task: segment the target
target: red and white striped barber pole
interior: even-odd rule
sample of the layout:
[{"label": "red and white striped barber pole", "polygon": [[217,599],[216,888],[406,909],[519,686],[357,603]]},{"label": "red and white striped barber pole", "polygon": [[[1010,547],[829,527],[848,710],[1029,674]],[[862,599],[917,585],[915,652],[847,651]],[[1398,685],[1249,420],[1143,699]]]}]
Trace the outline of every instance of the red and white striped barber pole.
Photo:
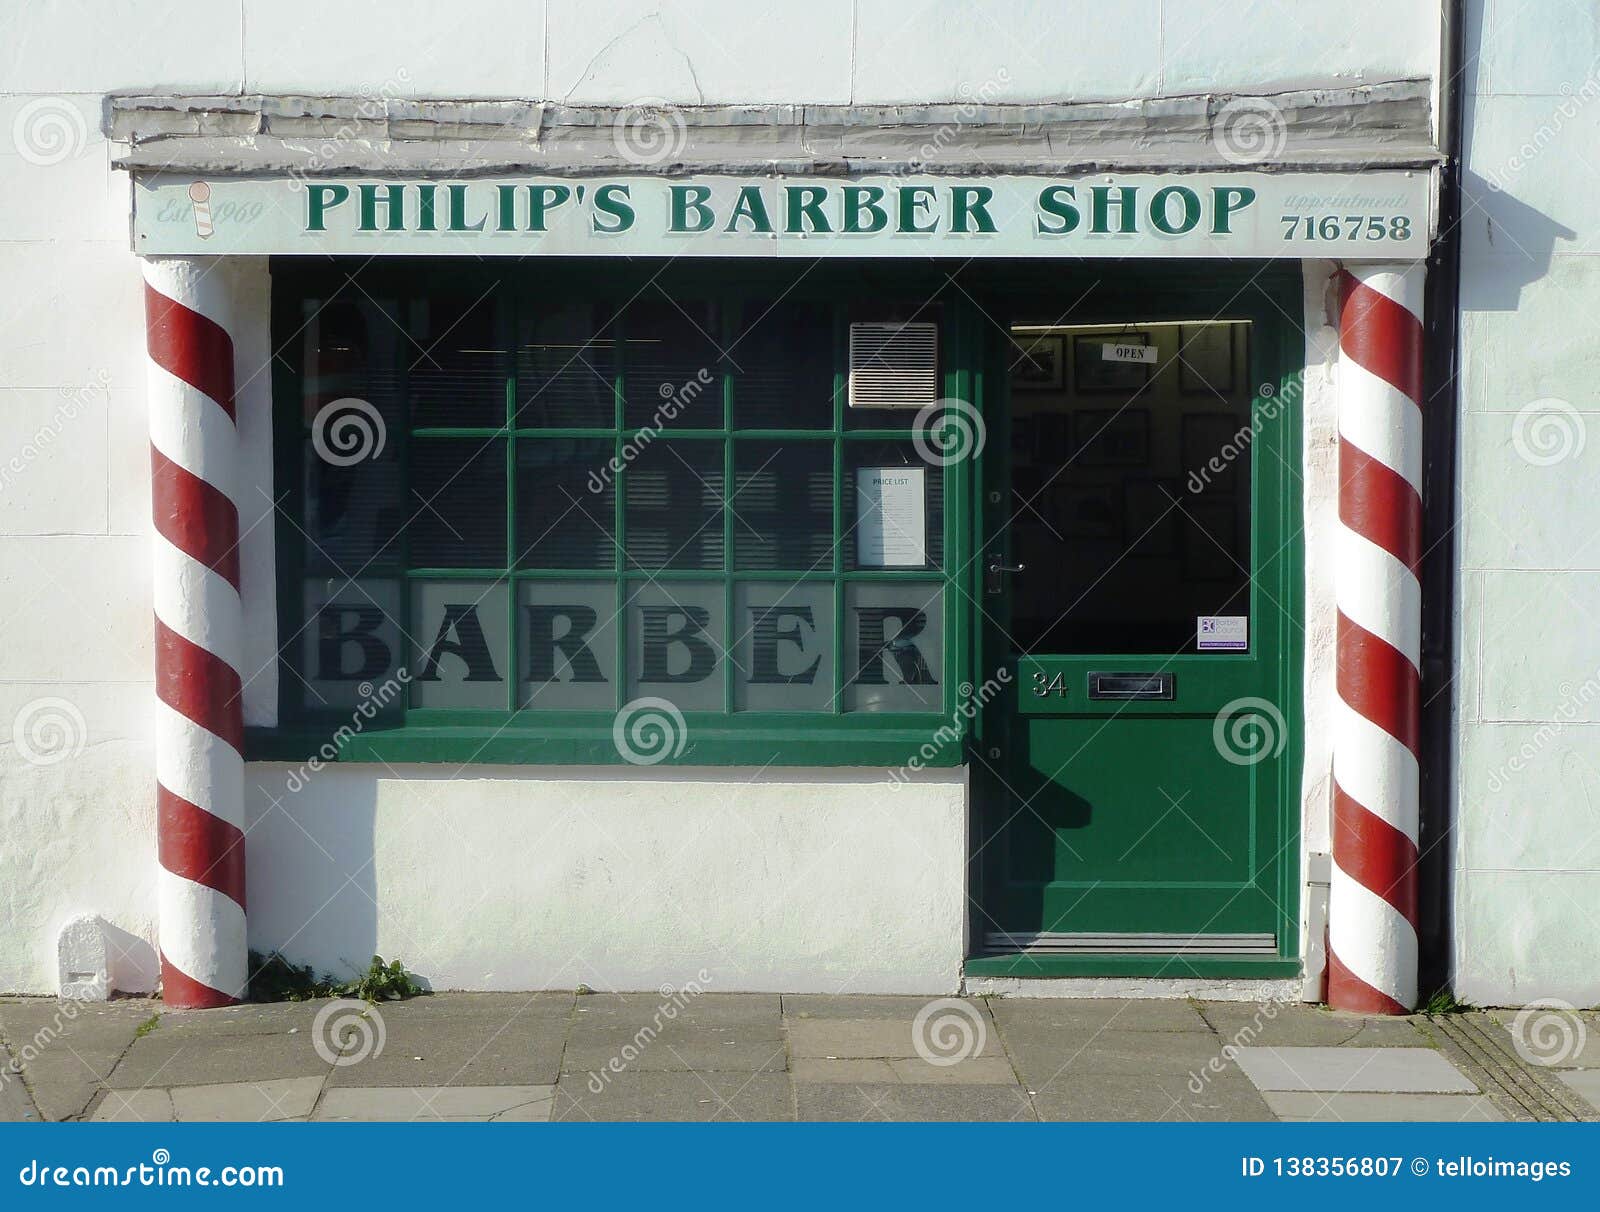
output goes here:
[{"label": "red and white striped barber pole", "polygon": [[1340,518],[1336,574],[1337,622],[1337,698],[1334,744],[1333,863],[1329,907],[1328,1002],[1337,1009],[1375,1013],[1405,1013],[1417,1004],[1417,864],[1418,860],[1422,505],[1422,309],[1424,269],[1419,265],[1366,265],[1341,270],[1338,387]]},{"label": "red and white striped barber pole", "polygon": [[234,498],[238,462],[229,274],[211,258],[145,261],[154,542],[160,947],[164,1001],[177,1007],[215,1007],[241,1000],[247,983],[241,681],[241,616],[238,513]]}]

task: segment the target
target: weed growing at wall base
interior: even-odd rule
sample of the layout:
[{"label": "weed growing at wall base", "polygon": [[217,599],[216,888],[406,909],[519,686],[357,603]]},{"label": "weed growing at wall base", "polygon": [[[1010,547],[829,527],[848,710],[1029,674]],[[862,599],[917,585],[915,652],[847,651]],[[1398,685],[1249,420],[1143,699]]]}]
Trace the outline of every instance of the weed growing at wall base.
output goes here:
[{"label": "weed growing at wall base", "polygon": [[276,951],[269,953],[250,951],[249,956],[249,995],[252,1002],[304,1001],[331,997],[360,999],[368,1002],[397,1000],[424,995],[426,991],[400,959],[386,961],[380,956],[374,955],[365,971],[348,980],[339,981],[329,974],[318,976],[310,965],[297,965]]}]

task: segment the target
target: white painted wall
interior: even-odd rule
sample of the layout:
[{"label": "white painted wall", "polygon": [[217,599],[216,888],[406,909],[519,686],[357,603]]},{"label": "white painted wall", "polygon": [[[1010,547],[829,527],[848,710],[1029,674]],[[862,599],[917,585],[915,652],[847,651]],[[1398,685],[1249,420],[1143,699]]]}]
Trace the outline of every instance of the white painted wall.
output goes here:
[{"label": "white painted wall", "polygon": [[296,795],[285,790],[293,767],[252,763],[247,774],[251,942],[339,971],[376,953],[401,956],[437,988],[497,989],[570,988],[645,990],[682,983],[704,968],[714,990],[954,993],[964,951],[966,836],[965,780],[961,771],[943,772],[892,791],[885,771],[540,769],[535,780],[509,767],[329,768]]},{"label": "white painted wall", "polygon": [[1307,262],[1303,264],[1304,348],[1305,364],[1302,379],[1302,509],[1305,574],[1303,693],[1304,722],[1301,817],[1301,954],[1306,960],[1300,996],[1307,1001],[1322,1001],[1328,873],[1326,856],[1331,852],[1332,741],[1336,688],[1336,606],[1334,576],[1338,525],[1338,427],[1336,380],[1339,352],[1333,262]]},{"label": "white painted wall", "polygon": [[1463,221],[1462,410],[1460,435],[1457,733],[1456,994],[1478,1004],[1520,1004],[1545,996],[1587,1006],[1600,1003],[1600,532],[1600,354],[1592,319],[1600,302],[1594,199],[1600,191],[1600,79],[1600,13],[1592,4],[1560,3],[1535,11],[1513,0],[1474,0],[1468,25],[1467,182]]},{"label": "white painted wall", "polygon": [[1003,101],[1098,99],[1346,84],[1434,75],[1437,59],[1438,6],[1430,0],[1350,0],[1334,7],[1289,0],[1127,0],[1111,6],[1098,0],[817,0],[801,5],[721,0],[463,0],[444,6],[424,0],[394,0],[381,10],[305,0],[249,0],[227,5],[191,0],[144,0],[112,21],[94,0],[33,0],[0,13],[0,88],[6,92],[91,94],[130,90],[352,93],[397,79],[408,82],[403,94],[420,97],[538,97],[583,104],[629,103],[649,96],[676,103],[911,103],[964,100],[986,79],[1003,85]]},{"label": "white painted wall", "polygon": [[[141,279],[127,243],[129,185],[99,132],[104,93],[281,91],[430,97],[523,96],[594,104],[638,101],[843,103],[1026,102],[1290,88],[1433,75],[1438,51],[1434,0],[1351,0],[1333,9],[1291,0],[1133,0],[1115,7],[1079,0],[878,2],[839,0],[755,8],[745,0],[579,3],[573,0],[462,0],[447,6],[398,0],[373,22],[359,8],[294,0],[147,0],[119,10],[85,0],[33,0],[0,8],[0,546],[0,615],[8,625],[0,675],[0,990],[52,990],[56,930],[77,913],[101,913],[122,932],[114,977],[125,990],[151,986],[155,942],[148,477]],[[661,785],[651,776],[568,772],[536,784],[475,768],[473,781],[441,786],[439,771],[373,772],[327,771],[289,812],[258,798],[250,851],[252,928],[258,939],[330,964],[357,942],[400,953],[443,985],[533,984],[558,979],[547,968],[595,937],[577,907],[611,908],[581,886],[637,889],[649,912],[591,956],[588,984],[647,984],[669,958],[724,948],[730,987],[951,989],[961,945],[965,818],[959,785],[938,780],[898,794],[814,771],[764,781],[741,812],[720,809],[721,776]],[[241,438],[262,483],[241,490],[247,621],[247,721],[270,722],[273,686],[265,376],[243,386]],[[349,853],[359,805],[378,911],[370,940],[304,902],[303,889],[327,887],[325,861],[295,822],[335,853]],[[424,830],[420,799],[491,863],[474,870],[465,849],[429,867],[447,832]],[[474,939],[459,933],[463,888],[486,891],[486,918]],[[593,830],[626,822],[638,843],[597,859]],[[1307,779],[1307,828],[1326,830],[1318,759]],[[242,364],[263,365],[265,327],[240,335]],[[794,883],[796,856],[827,854],[813,883]],[[1561,308],[1550,303],[1542,339],[1559,340]],[[494,957],[483,948],[496,938],[517,943]],[[1326,679],[1313,659],[1307,696]],[[691,879],[692,859],[719,879]],[[1325,498],[1307,518],[1324,525]],[[652,875],[665,854],[671,877]]]}]

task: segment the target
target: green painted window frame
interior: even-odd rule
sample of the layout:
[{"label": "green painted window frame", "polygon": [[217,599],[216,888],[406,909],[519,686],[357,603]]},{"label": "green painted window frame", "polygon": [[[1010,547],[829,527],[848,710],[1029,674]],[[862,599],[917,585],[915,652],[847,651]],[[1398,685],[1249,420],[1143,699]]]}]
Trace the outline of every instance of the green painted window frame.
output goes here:
[{"label": "green painted window frame", "polygon": [[[498,282],[512,294],[508,323],[516,325],[534,292],[563,301],[621,305],[645,291],[714,302],[724,320],[718,344],[726,350],[738,305],[757,300],[821,301],[835,305],[833,412],[829,429],[735,428],[732,377],[724,358],[717,369],[723,421],[718,428],[674,428],[664,441],[721,441],[723,456],[723,570],[631,570],[620,548],[612,570],[519,569],[514,561],[518,442],[570,439],[611,440],[615,455],[639,429],[626,423],[623,385],[627,372],[617,341],[614,424],[606,427],[517,428],[517,359],[510,359],[504,424],[490,427],[400,427],[402,482],[410,442],[417,437],[506,439],[507,564],[495,569],[422,569],[403,564],[398,580],[503,579],[512,586],[506,711],[406,707],[398,721],[367,720],[351,735],[351,709],[303,710],[296,690],[303,680],[296,661],[304,625],[305,504],[301,462],[308,431],[302,417],[300,369],[292,353],[273,359],[277,606],[280,653],[279,726],[246,729],[246,755],[249,760],[623,765],[612,730],[627,695],[626,628],[619,626],[615,709],[608,711],[513,710],[520,684],[515,584],[528,579],[613,581],[619,607],[635,583],[721,583],[727,618],[731,620],[737,583],[814,580],[833,582],[835,696],[831,712],[780,713],[733,710],[733,662],[723,658],[724,712],[683,711],[687,743],[663,765],[846,766],[960,766],[970,722],[959,692],[971,682],[972,491],[969,459],[944,466],[942,560],[939,569],[851,569],[841,542],[850,500],[845,455],[849,442],[909,441],[911,428],[859,429],[847,424],[844,360],[850,308],[865,298],[932,310],[940,325],[941,391],[947,397],[973,401],[979,389],[974,355],[976,314],[945,275],[813,262],[751,267],[707,262],[521,261],[511,264],[386,260],[358,266],[345,259],[276,259],[272,263],[272,338],[275,351],[293,348],[303,298],[328,296],[351,284],[375,296],[486,289]],[[735,439],[830,442],[834,467],[833,570],[799,574],[734,568]],[[936,713],[845,712],[841,692],[847,681],[844,604],[849,583],[942,583],[942,705]],[[614,495],[616,536],[626,548],[626,466]],[[411,593],[401,592],[401,630],[410,634]]]}]

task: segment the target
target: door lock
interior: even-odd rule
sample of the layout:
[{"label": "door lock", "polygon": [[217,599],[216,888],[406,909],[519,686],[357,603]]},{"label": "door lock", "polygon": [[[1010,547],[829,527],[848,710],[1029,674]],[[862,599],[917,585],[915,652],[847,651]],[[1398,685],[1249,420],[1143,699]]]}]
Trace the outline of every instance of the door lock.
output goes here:
[{"label": "door lock", "polygon": [[986,565],[986,593],[990,595],[1000,595],[1004,589],[1004,579],[1007,574],[1023,573],[1026,569],[1026,565],[1022,563],[1011,564],[1005,563],[1003,557],[991,554]]}]

